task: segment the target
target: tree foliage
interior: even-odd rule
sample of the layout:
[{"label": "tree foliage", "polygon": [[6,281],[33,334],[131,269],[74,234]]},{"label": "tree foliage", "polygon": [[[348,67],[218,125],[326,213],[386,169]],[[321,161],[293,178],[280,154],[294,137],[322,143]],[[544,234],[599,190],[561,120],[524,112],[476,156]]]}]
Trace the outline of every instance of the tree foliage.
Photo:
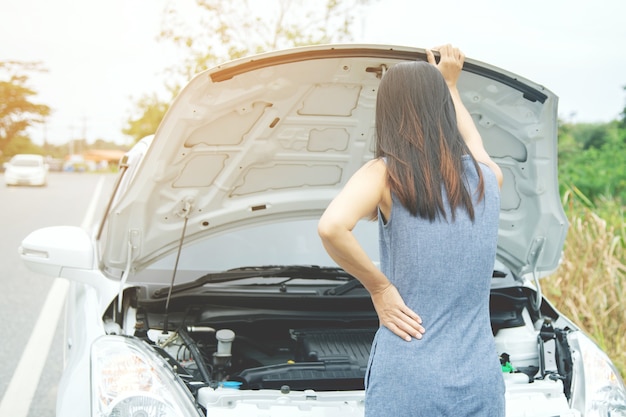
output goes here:
[{"label": "tree foliage", "polygon": [[590,201],[594,201],[605,198],[616,198],[626,203],[626,129],[621,127],[621,121],[615,121],[610,123],[596,124],[564,124],[559,127],[559,179],[562,194],[568,190],[573,190],[587,197]]},{"label": "tree foliage", "polygon": [[[183,54],[180,62],[167,69],[166,89],[172,94],[167,103],[178,93],[182,85],[197,73],[222,62],[253,54],[296,46],[351,41],[353,29],[359,10],[378,0],[322,0],[318,1],[296,0],[273,0],[267,1],[243,0],[177,0],[172,2],[164,12],[163,27],[159,37],[160,41],[174,44]],[[124,133],[139,141],[147,133],[154,133],[167,108],[168,104],[159,100],[155,94],[140,98],[138,104],[138,116],[128,120]]]},{"label": "tree foliage", "polygon": [[25,141],[31,142],[24,135],[25,129],[37,123],[42,123],[50,113],[50,109],[48,105],[34,103],[32,99],[37,93],[28,86],[28,73],[44,71],[40,63],[10,61],[0,62],[0,155],[6,153],[8,146],[23,146]]},{"label": "tree foliage", "polygon": [[137,102],[138,110],[137,108],[138,117],[129,119],[125,127],[122,131],[123,134],[130,136],[135,140],[135,142],[147,136],[155,133],[157,127],[167,111],[169,107],[168,103],[159,100],[156,94],[145,95]]}]

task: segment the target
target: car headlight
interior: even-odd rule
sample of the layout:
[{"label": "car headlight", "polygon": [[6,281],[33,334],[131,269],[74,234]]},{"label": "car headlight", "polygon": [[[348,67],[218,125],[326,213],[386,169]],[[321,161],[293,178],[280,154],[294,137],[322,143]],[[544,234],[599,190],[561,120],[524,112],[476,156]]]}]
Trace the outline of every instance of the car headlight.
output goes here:
[{"label": "car headlight", "polygon": [[581,332],[575,332],[569,336],[569,341],[573,349],[575,368],[572,390],[572,406],[584,411],[584,417],[626,417],[626,388],[620,374],[605,353],[590,339]]},{"label": "car headlight", "polygon": [[180,380],[172,371],[164,360],[140,340],[121,336],[103,336],[92,344],[91,363],[92,417],[163,417],[186,416],[202,416],[195,406],[193,399]]}]

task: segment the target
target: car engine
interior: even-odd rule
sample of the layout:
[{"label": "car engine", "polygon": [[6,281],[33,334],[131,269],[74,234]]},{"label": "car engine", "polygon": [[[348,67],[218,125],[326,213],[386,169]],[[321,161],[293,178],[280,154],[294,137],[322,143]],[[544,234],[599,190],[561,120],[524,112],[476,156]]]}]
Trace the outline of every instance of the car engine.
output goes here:
[{"label": "car engine", "polygon": [[[175,308],[169,315],[170,330],[164,330],[165,314],[149,302],[139,303],[135,336],[144,338],[160,350],[184,379],[212,387],[230,386],[250,390],[273,389],[329,391],[362,390],[371,343],[379,324],[375,312],[360,297],[344,300],[343,311],[334,311],[315,298],[300,303],[299,307],[283,305],[278,309],[275,300],[258,298],[253,302],[221,295],[202,304],[188,299],[177,302],[186,309]],[[533,383],[533,390],[569,398],[572,366],[566,337],[568,330],[553,325],[559,315],[544,303],[542,312],[534,308],[534,291],[524,287],[492,290],[490,307],[493,334],[501,361],[508,393]]]}]

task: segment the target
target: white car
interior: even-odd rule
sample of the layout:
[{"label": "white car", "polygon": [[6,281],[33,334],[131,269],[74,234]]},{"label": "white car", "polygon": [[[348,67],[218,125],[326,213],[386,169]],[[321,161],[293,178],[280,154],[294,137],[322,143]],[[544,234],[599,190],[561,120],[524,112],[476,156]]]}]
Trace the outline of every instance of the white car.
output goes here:
[{"label": "white car", "polygon": [[17,154],[11,158],[10,162],[5,165],[4,179],[7,186],[18,185],[43,186],[47,185],[48,167],[42,155],[28,154]]},{"label": "white car", "polygon": [[[23,260],[34,271],[69,280],[66,367],[58,389],[57,416],[309,416],[363,416],[363,379],[372,338],[379,324],[367,292],[328,257],[317,234],[317,221],[325,208],[355,170],[372,157],[375,146],[374,111],[378,85],[386,70],[401,61],[426,59],[425,49],[384,45],[322,45],[280,51],[236,60],[198,74],[176,98],[154,136],[141,140],[122,160],[119,178],[102,222],[89,230],[61,225],[35,231],[24,239],[19,250]],[[468,58],[458,84],[462,97],[481,133],[487,149],[504,173],[497,261],[494,265],[491,304],[493,334],[502,359],[506,388],[506,416],[626,416],[626,390],[618,371],[596,344],[540,294],[540,279],[558,268],[568,224],[560,203],[557,180],[557,97],[544,87],[512,73]],[[354,231],[371,257],[378,260],[377,223],[365,221]],[[461,357],[451,357],[449,373]]]}]

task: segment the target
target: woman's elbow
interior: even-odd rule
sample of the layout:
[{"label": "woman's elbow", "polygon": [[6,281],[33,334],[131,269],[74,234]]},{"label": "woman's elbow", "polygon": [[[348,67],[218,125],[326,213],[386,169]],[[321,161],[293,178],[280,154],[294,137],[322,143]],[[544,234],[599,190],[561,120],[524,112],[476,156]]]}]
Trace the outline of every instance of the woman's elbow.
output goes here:
[{"label": "woman's elbow", "polygon": [[322,240],[323,241],[327,241],[332,235],[333,229],[329,222],[323,217],[318,221],[317,231],[319,236]]},{"label": "woman's elbow", "polygon": [[341,225],[328,216],[323,216],[319,219],[317,230],[319,235],[323,242],[331,242],[336,239],[339,234],[341,229]]}]

